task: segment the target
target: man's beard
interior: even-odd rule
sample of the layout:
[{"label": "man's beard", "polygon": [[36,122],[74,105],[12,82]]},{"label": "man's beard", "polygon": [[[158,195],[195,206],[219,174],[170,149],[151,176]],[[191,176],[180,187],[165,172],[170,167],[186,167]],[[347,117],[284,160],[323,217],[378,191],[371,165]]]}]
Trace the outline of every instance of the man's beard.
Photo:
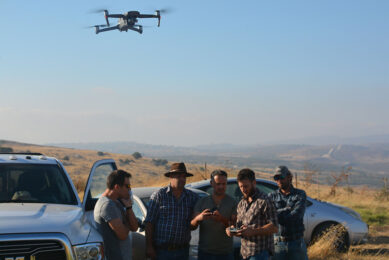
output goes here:
[{"label": "man's beard", "polygon": [[254,194],[254,188],[252,187],[247,195],[246,194],[242,192],[245,199],[246,197],[246,199],[250,197]]},{"label": "man's beard", "polygon": [[224,195],[225,193],[225,191],[223,190],[215,190],[215,195],[220,196]]}]

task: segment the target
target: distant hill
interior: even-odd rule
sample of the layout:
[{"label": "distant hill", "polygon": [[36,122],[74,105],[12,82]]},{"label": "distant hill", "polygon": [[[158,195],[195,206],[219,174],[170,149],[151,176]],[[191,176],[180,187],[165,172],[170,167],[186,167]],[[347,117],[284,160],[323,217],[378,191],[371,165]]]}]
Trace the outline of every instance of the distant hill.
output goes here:
[{"label": "distant hill", "polygon": [[[133,187],[144,186],[160,186],[168,183],[168,179],[164,175],[170,168],[171,162],[163,158],[156,157],[136,156],[131,153],[127,154],[121,153],[115,153],[100,149],[77,149],[54,146],[48,146],[29,144],[11,141],[0,140],[0,148],[4,149],[4,152],[10,152],[9,149],[13,152],[22,153],[42,153],[48,156],[57,158],[62,162],[73,181],[81,196],[94,161],[95,162],[102,159],[111,158],[115,160],[118,168],[123,169],[131,173],[133,177],[131,182]],[[195,175],[187,180],[194,181],[201,180],[208,177],[210,171],[214,170],[216,166],[209,165],[206,169],[203,164],[196,164],[186,163],[188,171]]]},{"label": "distant hill", "polygon": [[[249,167],[263,171],[266,169],[272,170],[278,165],[284,164],[297,171],[302,171],[308,167],[313,167],[321,172],[320,177],[320,182],[327,183],[331,181],[331,174],[340,172],[343,168],[351,166],[352,168],[351,175],[349,179],[350,184],[366,184],[378,187],[382,184],[382,178],[389,175],[389,143],[375,143],[355,145],[351,144],[317,145],[286,144],[272,145],[245,145],[217,144],[188,147],[184,147],[157,145],[143,144],[132,142],[109,142],[105,143],[87,143],[55,144],[59,146],[83,149],[87,149],[100,150],[110,152],[130,154],[137,151],[149,157],[155,157],[167,159],[170,161],[183,161],[198,164],[202,164],[207,163],[235,169],[245,167]],[[367,136],[365,140],[377,140],[378,137],[369,139]]]}]

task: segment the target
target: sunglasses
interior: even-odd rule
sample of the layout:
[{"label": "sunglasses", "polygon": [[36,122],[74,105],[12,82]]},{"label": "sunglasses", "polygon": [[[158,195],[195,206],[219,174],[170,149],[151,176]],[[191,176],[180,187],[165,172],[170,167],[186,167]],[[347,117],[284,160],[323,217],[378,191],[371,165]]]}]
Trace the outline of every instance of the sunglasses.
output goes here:
[{"label": "sunglasses", "polygon": [[286,178],[286,176],[282,175],[275,175],[274,178],[275,181],[280,180],[282,180]]}]

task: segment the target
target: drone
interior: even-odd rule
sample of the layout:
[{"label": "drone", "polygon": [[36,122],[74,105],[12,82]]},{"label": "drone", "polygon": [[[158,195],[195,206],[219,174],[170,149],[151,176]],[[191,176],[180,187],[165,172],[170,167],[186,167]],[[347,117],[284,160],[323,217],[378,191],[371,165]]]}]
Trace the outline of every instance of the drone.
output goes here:
[{"label": "drone", "polygon": [[[142,14],[137,11],[129,11],[123,14],[109,14],[108,10],[103,10],[106,21],[106,24],[90,26],[95,28],[96,34],[107,31],[115,30],[119,30],[120,32],[125,31],[132,30],[142,34],[143,30],[142,25],[137,24],[139,18],[158,18],[158,27],[160,26],[161,14],[160,16],[161,11],[156,9],[155,14]],[[117,26],[110,26],[109,18],[119,18]]]}]

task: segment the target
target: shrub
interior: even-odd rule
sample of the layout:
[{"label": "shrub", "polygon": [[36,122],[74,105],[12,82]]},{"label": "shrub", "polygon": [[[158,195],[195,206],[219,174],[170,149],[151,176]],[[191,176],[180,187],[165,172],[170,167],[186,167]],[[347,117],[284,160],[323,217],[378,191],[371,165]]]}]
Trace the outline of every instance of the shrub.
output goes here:
[{"label": "shrub", "polygon": [[165,159],[152,159],[152,163],[156,166],[162,166],[167,165],[168,161]]},{"label": "shrub", "polygon": [[135,159],[139,159],[142,158],[142,154],[138,152],[134,152],[132,155]]},{"label": "shrub", "polygon": [[13,152],[13,148],[9,147],[0,147],[0,152],[6,153],[10,153]]},{"label": "shrub", "polygon": [[104,152],[100,151],[98,151],[97,154],[99,156],[104,156],[106,154]]},{"label": "shrub", "polygon": [[133,162],[135,162],[133,160],[129,159],[124,159],[126,160],[120,159],[119,160],[120,165],[128,165]]}]

